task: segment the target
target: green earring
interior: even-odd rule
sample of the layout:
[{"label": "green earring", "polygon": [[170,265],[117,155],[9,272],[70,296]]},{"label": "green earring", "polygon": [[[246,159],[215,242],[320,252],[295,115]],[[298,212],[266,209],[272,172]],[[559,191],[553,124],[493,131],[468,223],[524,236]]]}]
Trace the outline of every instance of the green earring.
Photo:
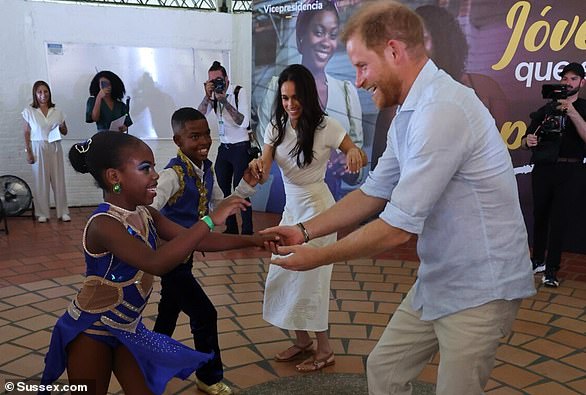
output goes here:
[{"label": "green earring", "polygon": [[122,189],[120,183],[115,183],[113,186],[113,192],[117,194],[120,194]]}]

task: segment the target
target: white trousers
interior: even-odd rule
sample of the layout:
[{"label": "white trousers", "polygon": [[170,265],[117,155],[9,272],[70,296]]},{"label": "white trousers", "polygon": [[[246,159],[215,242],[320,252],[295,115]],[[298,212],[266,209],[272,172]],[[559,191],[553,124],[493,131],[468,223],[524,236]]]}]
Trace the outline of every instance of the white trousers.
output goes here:
[{"label": "white trousers", "polygon": [[520,300],[497,300],[431,321],[422,321],[419,313],[411,308],[412,288],[394,314],[377,344],[369,356],[367,362],[368,391],[370,395],[409,395],[413,392],[411,383],[437,352],[441,352],[438,373],[436,395],[481,395],[493,369],[497,347],[501,338],[509,334],[520,305]]},{"label": "white trousers", "polygon": [[66,193],[63,152],[60,141],[49,143],[46,141],[32,141],[32,151],[35,158],[35,162],[32,166],[33,176],[33,183],[32,188],[35,207],[35,214],[40,217],[41,216],[49,218],[50,208],[50,189],[53,189],[57,215],[59,219],[65,214],[69,215]]}]

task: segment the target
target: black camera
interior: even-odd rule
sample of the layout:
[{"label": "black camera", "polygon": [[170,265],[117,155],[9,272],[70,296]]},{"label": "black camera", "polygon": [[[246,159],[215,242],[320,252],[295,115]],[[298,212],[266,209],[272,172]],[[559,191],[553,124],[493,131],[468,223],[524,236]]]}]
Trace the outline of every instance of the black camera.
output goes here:
[{"label": "black camera", "polygon": [[220,93],[220,94],[224,92],[226,87],[225,80],[221,77],[217,77],[211,81],[213,85],[213,91],[216,93]]},{"label": "black camera", "polygon": [[551,100],[545,105],[545,117],[541,124],[540,135],[545,137],[559,135],[563,132],[566,122],[566,111],[560,109],[558,100],[567,98],[573,94],[574,92],[570,90],[568,86],[563,84],[544,84],[542,87],[542,98]]},{"label": "black camera", "polygon": [[552,101],[556,101],[560,99],[565,99],[574,93],[569,90],[569,86],[562,84],[542,84],[542,95],[543,99],[551,99]]}]

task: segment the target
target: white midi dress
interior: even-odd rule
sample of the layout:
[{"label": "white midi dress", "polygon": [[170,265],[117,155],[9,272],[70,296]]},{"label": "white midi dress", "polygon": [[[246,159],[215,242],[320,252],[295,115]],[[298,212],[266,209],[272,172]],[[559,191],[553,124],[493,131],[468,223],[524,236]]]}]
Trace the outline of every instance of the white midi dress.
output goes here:
[{"label": "white midi dress", "polygon": [[[283,142],[277,147],[274,158],[281,171],[284,182],[286,201],[280,225],[291,225],[308,220],[324,211],[335,203],[330,191],[324,181],[327,163],[332,148],[338,148],[347,132],[333,118],[325,117],[322,127],[317,130],[314,139],[314,159],[309,166],[298,168],[295,157],[291,157],[290,153],[296,143],[296,131],[288,124]],[[291,271],[275,265],[270,265],[265,287],[263,310],[263,318],[268,322],[278,327],[289,330],[324,331],[328,330],[328,320],[330,285],[332,265],[328,265],[304,272]],[[322,246],[336,242],[336,233],[309,241],[311,246]],[[278,132],[270,124],[265,134],[264,143],[271,145]]]}]

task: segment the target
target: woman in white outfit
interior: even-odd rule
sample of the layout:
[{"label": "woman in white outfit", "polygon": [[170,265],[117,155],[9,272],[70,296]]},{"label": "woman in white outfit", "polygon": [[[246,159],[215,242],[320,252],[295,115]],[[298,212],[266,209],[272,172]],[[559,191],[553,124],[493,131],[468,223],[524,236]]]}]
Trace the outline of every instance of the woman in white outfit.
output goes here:
[{"label": "woman in white outfit", "polygon": [[[308,220],[333,205],[335,201],[324,180],[325,172],[331,149],[339,148],[345,154],[349,172],[358,172],[367,162],[365,153],[356,146],[338,121],[326,116],[320,105],[314,78],[309,70],[301,65],[290,65],[280,75],[272,120],[265,132],[262,158],[253,160],[249,165],[254,176],[262,182],[267,180],[273,159],[279,167],[284,181],[286,202],[280,225],[298,224]],[[295,331],[296,337],[294,345],[275,356],[276,361],[292,361],[313,350],[313,343],[307,331],[316,332],[317,346],[313,356],[296,366],[302,372],[318,370],[334,363],[334,355],[327,336],[330,286],[332,265],[322,267],[306,272],[293,272],[271,264],[266,282],[263,309],[263,318],[270,323],[283,329]],[[312,245],[320,246],[336,242],[336,233],[310,241]]]},{"label": "woman in white outfit", "polygon": [[[338,35],[341,28],[339,15],[334,1],[324,0],[308,0],[303,4],[320,6],[315,9],[309,7],[297,13],[295,33],[297,50],[301,57],[300,63],[309,69],[314,77],[319,98],[320,105],[328,115],[340,123],[357,147],[362,149],[364,140],[362,122],[362,111],[357,90],[353,82],[335,77],[340,75],[340,68],[335,65],[328,65],[334,56],[338,46]],[[346,166],[344,154],[334,149],[331,153],[326,171],[325,180],[335,199],[339,200],[349,191],[343,187],[342,180],[348,185],[356,186],[362,183],[367,173],[366,169],[362,172],[352,174],[345,171]],[[269,82],[267,89],[261,104],[257,109],[259,121],[257,131],[260,141],[271,119],[273,108],[273,98],[277,90],[277,76],[273,76]],[[273,187],[267,209],[272,210],[276,209],[279,202],[283,202],[281,188]],[[273,174],[272,182],[276,184],[281,183],[279,175]],[[325,70],[333,70],[334,76]]]},{"label": "woman in white outfit", "polygon": [[67,135],[67,129],[64,114],[56,108],[52,100],[49,85],[43,81],[36,81],[33,86],[32,93],[33,99],[32,104],[23,110],[25,149],[28,163],[32,165],[33,175],[33,193],[35,205],[35,210],[39,222],[46,222],[50,216],[50,189],[53,189],[57,215],[64,222],[70,221],[69,211],[67,202],[64,171],[63,153],[60,140],[62,135]]}]

